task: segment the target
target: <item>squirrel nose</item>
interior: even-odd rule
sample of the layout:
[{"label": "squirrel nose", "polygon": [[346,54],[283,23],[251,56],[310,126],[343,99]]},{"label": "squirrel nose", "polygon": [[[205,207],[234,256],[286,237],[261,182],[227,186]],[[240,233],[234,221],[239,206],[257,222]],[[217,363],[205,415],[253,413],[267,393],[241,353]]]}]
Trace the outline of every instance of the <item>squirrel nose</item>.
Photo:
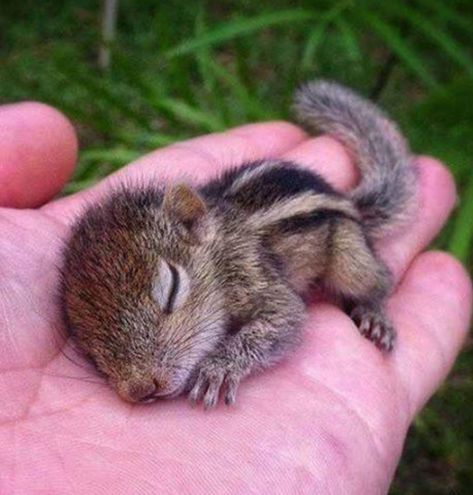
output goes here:
[{"label": "squirrel nose", "polygon": [[130,402],[139,402],[141,403],[152,402],[161,397],[169,395],[169,382],[164,379],[155,379],[147,381],[138,381],[134,383],[127,383],[119,392],[124,399]]},{"label": "squirrel nose", "polygon": [[131,401],[136,402],[146,402],[151,400],[155,397],[156,387],[155,382],[151,382],[145,383],[134,384],[128,388],[128,396]]},{"label": "squirrel nose", "polygon": [[168,390],[169,386],[168,383],[162,380],[160,381],[154,378],[153,382],[145,386],[141,385],[134,391],[133,395],[133,399],[140,402],[149,402],[153,401],[162,396],[166,396],[169,392]]}]

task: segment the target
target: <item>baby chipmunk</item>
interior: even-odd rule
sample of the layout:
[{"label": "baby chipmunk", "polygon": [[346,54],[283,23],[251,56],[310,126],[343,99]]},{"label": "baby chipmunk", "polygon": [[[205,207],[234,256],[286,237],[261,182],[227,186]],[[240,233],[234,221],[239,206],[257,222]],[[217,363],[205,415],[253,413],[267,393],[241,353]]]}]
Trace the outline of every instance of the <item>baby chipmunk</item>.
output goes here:
[{"label": "baby chipmunk", "polygon": [[249,374],[277,363],[299,342],[305,314],[304,297],[316,283],[342,301],[362,334],[383,351],[391,351],[396,334],[383,309],[392,286],[390,273],[373,249],[373,242],[414,214],[416,179],[408,146],[394,123],[372,104],[345,87],[330,82],[316,81],[303,86],[295,95],[294,109],[299,122],[312,133],[329,133],[348,148],[361,172],[360,184],[346,195],[336,191],[320,176],[289,161],[270,159],[239,165],[198,188],[187,184],[122,187],[101,203],[89,207],[74,226],[65,250],[60,291],[66,326],[79,348],[90,357],[122,399],[131,402],[148,402],[187,393],[192,401],[202,401],[206,407],[214,407],[221,396],[226,404],[234,404],[239,383]]}]

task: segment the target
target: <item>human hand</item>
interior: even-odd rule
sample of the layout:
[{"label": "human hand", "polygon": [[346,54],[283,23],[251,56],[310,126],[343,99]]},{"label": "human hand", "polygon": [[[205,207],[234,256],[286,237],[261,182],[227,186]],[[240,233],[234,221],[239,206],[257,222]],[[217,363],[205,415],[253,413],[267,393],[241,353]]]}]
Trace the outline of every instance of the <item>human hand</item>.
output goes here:
[{"label": "human hand", "polygon": [[63,341],[55,295],[62,243],[76,214],[87,203],[107,192],[113,183],[130,177],[148,180],[152,177],[171,179],[185,174],[202,180],[226,166],[247,160],[283,156],[318,171],[340,189],[347,189],[356,181],[356,172],[342,147],[327,136],[309,140],[298,128],[286,123],[257,124],[187,141],[152,153],[89,190],[51,202],[34,211],[25,208],[42,204],[63,185],[73,166],[77,145],[71,126],[58,113],[40,104],[5,106],[0,112],[0,205],[0,279],[0,494],[22,494],[111,493],[115,494],[218,493],[348,493],[378,494],[386,492],[398,461],[409,423],[448,373],[467,331],[471,306],[471,284],[462,267],[445,253],[420,253],[441,228],[455,202],[454,186],[446,169],[430,158],[419,159],[421,209],[418,218],[407,230],[380,246],[382,255],[400,282],[387,307],[398,332],[397,347],[387,358],[361,336],[349,317],[331,304],[319,304],[310,308],[303,346],[282,364],[243,382],[237,403],[233,408],[221,406],[211,411],[190,408],[184,399],[134,406],[121,401],[84,363],[82,368],[65,357],[82,362]]}]

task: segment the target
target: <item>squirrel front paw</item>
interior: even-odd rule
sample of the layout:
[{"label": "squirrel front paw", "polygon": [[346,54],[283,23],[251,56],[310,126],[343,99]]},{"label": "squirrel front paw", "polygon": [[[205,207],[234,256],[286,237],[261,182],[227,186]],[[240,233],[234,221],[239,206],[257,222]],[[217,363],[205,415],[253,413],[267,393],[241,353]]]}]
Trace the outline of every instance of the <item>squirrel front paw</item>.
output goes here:
[{"label": "squirrel front paw", "polygon": [[206,409],[215,407],[218,402],[220,392],[222,389],[225,404],[230,405],[234,404],[236,397],[236,392],[239,384],[245,373],[229,360],[223,357],[214,356],[204,360],[200,367],[196,381],[189,394],[189,400],[194,403],[202,401]]},{"label": "squirrel front paw", "polygon": [[358,327],[361,334],[374,343],[377,347],[383,351],[389,352],[393,349],[395,338],[395,331],[392,325],[382,311],[362,306],[356,306],[350,314],[351,317]]}]

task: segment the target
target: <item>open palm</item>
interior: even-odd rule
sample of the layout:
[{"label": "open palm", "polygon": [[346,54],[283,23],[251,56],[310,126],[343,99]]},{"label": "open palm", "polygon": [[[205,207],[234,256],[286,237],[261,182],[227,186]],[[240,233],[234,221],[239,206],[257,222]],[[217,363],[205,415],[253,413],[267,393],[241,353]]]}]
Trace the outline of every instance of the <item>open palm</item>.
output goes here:
[{"label": "open palm", "polygon": [[419,216],[413,225],[379,249],[400,282],[388,306],[398,332],[397,348],[390,356],[383,356],[371,343],[361,337],[351,320],[334,306],[323,303],[310,307],[303,346],[282,364],[242,384],[236,406],[207,411],[191,407],[182,399],[139,406],[123,403],[64,340],[56,299],[61,247],[70,224],[84,205],[107,193],[113,182],[131,178],[143,181],[156,177],[166,180],[181,176],[202,180],[226,166],[252,159],[285,156],[320,172],[338,188],[347,189],[356,181],[356,173],[342,147],[327,136],[309,140],[298,128],[286,123],[257,124],[181,143],[148,155],[90,190],[46,204],[38,209],[25,209],[42,203],[62,186],[75,162],[76,140],[68,122],[54,110],[36,103],[4,107],[0,112],[0,204],[0,280],[0,494],[46,494],[267,493],[327,493],[382,494],[388,490],[410,422],[447,373],[459,349],[467,329],[471,302],[470,281],[459,264],[443,253],[419,254],[440,229],[455,201],[454,185],[445,169],[432,159],[418,159],[421,187]]}]

